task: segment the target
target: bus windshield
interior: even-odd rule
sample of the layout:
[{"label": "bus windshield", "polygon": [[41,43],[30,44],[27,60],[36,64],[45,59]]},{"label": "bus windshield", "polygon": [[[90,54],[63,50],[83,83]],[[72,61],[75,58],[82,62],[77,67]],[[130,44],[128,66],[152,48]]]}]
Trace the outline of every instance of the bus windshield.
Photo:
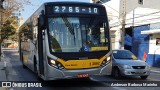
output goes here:
[{"label": "bus windshield", "polygon": [[104,51],[109,49],[109,35],[108,24],[107,20],[105,20],[106,17],[99,16],[93,17],[71,17],[61,16],[63,17],[58,17],[48,18],[49,39],[50,47],[52,52],[87,52],[100,51]]}]

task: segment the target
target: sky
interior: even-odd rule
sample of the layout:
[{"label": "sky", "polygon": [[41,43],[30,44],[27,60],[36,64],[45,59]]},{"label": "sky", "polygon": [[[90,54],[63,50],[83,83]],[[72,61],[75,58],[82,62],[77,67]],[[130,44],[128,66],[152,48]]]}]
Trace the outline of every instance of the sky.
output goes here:
[{"label": "sky", "polygon": [[23,10],[20,10],[21,15],[23,18],[25,22],[38,8],[45,2],[49,2],[58,1],[83,1],[81,2],[91,1],[89,0],[31,0],[29,1],[33,4],[31,5],[25,5]]}]

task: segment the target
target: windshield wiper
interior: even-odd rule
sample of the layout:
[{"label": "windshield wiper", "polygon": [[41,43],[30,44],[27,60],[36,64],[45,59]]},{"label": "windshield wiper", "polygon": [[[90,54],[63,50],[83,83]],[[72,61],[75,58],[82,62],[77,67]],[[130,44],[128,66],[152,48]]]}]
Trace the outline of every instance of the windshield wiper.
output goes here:
[{"label": "windshield wiper", "polygon": [[74,44],[76,44],[75,41],[75,37],[74,28],[71,24],[69,20],[64,16],[62,16],[62,20],[63,20],[65,24],[68,28],[70,32],[74,37]]},{"label": "windshield wiper", "polygon": [[65,24],[68,28],[71,34],[74,35],[74,28],[71,24],[69,20],[65,17],[62,17],[62,21],[63,20]]}]

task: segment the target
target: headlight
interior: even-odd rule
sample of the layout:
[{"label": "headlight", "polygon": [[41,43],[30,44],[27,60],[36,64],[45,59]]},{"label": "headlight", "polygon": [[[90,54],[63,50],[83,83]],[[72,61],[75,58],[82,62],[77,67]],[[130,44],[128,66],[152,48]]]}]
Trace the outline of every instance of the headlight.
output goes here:
[{"label": "headlight", "polygon": [[110,55],[108,58],[107,56],[107,62],[111,60],[111,59]]},{"label": "headlight", "polygon": [[102,66],[108,65],[106,64],[110,63],[111,59],[111,58],[109,55],[104,61],[103,59]]},{"label": "headlight", "polygon": [[57,61],[50,58],[48,58],[48,63],[49,65],[54,67],[57,68],[58,68],[56,65],[57,62],[55,62]]},{"label": "headlight", "polygon": [[146,65],[145,69],[150,69],[150,66],[148,65]]},{"label": "headlight", "polygon": [[48,57],[48,61],[49,65],[58,69],[64,69],[64,66],[60,63],[59,62]]},{"label": "headlight", "polygon": [[50,59],[50,63],[53,65],[57,64],[56,63],[55,60]]},{"label": "headlight", "polygon": [[125,69],[131,69],[131,66],[127,65],[123,65],[121,66]]},{"label": "headlight", "polygon": [[150,69],[151,66],[146,63],[145,65],[145,69]]}]

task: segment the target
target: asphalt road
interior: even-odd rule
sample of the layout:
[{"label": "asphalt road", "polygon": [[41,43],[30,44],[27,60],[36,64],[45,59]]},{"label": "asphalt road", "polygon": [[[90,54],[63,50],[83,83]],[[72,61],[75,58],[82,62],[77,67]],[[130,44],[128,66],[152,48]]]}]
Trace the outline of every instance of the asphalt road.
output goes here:
[{"label": "asphalt road", "polygon": [[[155,90],[159,90],[160,88],[160,87],[136,87],[138,86],[130,87],[110,87],[112,82],[116,82],[114,83],[121,82],[129,81],[138,82],[155,81],[159,81],[160,84],[160,73],[151,73],[151,75],[145,80],[141,80],[140,77],[123,77],[122,79],[118,80],[115,79],[110,76],[94,76],[90,77],[90,80],[80,79],[63,80],[59,80],[47,82],[43,82],[46,86],[50,86],[51,87],[33,88],[10,88],[10,90],[65,90],[63,89],[68,90],[108,90],[106,89],[113,90],[151,90],[149,89]],[[19,55],[17,50],[15,49],[3,49],[4,54],[6,58],[7,66],[6,70],[7,78],[8,81],[39,81],[36,76],[31,70],[23,68],[21,63],[19,59]]]}]

